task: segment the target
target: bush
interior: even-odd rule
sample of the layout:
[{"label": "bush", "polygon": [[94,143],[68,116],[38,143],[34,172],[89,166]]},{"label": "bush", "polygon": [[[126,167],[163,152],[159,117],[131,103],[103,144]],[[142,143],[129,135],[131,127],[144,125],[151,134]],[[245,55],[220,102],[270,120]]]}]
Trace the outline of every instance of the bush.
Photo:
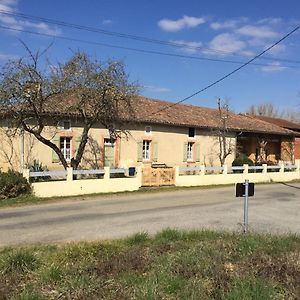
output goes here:
[{"label": "bush", "polygon": [[11,170],[10,170],[6,173],[0,171],[0,199],[2,199],[11,198],[30,193],[31,189],[30,185],[26,179],[19,173]]},{"label": "bush", "polygon": [[[38,160],[34,160],[32,164],[27,165],[27,167],[30,171],[31,172],[40,172],[49,171],[47,167],[48,166],[43,166]],[[48,181],[52,179],[51,178],[50,176],[41,176],[37,177],[32,177],[30,178],[30,182]]]},{"label": "bush", "polygon": [[232,162],[232,166],[243,166],[244,164],[248,164],[249,166],[253,166],[254,164],[252,160],[247,157],[247,156],[243,154],[244,155],[240,155]]}]

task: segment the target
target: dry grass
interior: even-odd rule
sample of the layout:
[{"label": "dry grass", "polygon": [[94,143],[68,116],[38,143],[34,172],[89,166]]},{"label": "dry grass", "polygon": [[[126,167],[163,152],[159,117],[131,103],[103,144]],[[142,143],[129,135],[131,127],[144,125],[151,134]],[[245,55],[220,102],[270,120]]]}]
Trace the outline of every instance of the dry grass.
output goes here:
[{"label": "dry grass", "polygon": [[151,238],[144,232],[125,239],[111,242],[81,243],[56,246],[33,246],[25,248],[5,248],[0,251],[0,299],[16,299],[20,300],[43,299],[260,299],[300,299],[300,238],[293,235],[286,236],[252,235],[246,236],[208,231],[191,231],[187,232],[167,229]]}]

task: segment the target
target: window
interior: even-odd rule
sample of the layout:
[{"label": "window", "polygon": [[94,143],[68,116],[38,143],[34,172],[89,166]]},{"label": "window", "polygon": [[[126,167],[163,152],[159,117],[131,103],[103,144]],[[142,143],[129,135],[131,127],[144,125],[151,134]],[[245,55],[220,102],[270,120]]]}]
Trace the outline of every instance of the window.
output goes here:
[{"label": "window", "polygon": [[114,147],[115,143],[115,140],[110,138],[105,138],[104,141],[104,145],[109,146],[110,146]]},{"label": "window", "polygon": [[193,143],[189,142],[188,144],[187,142],[187,159],[188,161],[192,161],[193,159]]},{"label": "window", "polygon": [[145,134],[150,135],[152,130],[151,127],[152,126],[146,126],[145,129]]},{"label": "window", "polygon": [[195,136],[195,128],[189,128],[188,131],[188,137],[190,138],[194,138]]},{"label": "window", "polygon": [[71,138],[69,137],[60,137],[60,149],[64,156],[67,161],[70,161],[71,159]]},{"label": "window", "polygon": [[69,121],[63,121],[63,129],[66,130],[70,130],[71,128],[71,122]]},{"label": "window", "polygon": [[148,140],[144,140],[143,142],[143,146],[142,159],[145,160],[150,160],[150,141]]}]

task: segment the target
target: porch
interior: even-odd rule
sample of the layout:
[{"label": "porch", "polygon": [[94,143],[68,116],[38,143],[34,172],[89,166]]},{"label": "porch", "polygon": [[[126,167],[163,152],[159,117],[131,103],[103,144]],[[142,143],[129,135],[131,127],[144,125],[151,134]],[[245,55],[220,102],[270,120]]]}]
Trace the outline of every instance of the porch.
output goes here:
[{"label": "porch", "polygon": [[255,164],[260,164],[264,163],[271,164],[277,164],[279,161],[294,162],[294,138],[288,137],[284,137],[268,135],[264,135],[245,133],[241,133],[243,134],[237,136],[237,155],[243,154],[250,158]]}]

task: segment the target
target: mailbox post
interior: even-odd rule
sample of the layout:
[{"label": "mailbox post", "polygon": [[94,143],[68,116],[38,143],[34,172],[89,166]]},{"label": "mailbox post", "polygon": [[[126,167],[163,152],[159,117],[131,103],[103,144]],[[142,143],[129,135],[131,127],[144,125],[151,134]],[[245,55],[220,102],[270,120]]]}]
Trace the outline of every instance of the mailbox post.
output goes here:
[{"label": "mailbox post", "polygon": [[245,186],[244,204],[244,219],[243,230],[245,234],[248,230],[248,202],[249,186],[249,181],[250,180],[246,179],[244,184]]},{"label": "mailbox post", "polygon": [[254,183],[249,183],[249,181],[247,178],[244,183],[237,183],[236,186],[236,197],[244,197],[244,213],[243,228],[243,232],[246,233],[247,233],[248,229],[248,198],[254,195]]}]

